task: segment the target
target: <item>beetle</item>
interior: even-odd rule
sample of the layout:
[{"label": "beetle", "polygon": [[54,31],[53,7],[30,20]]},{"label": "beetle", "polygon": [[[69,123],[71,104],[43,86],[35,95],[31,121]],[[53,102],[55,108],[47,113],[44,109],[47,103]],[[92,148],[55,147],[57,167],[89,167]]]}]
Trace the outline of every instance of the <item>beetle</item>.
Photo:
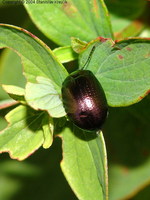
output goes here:
[{"label": "beetle", "polygon": [[62,85],[62,99],[64,108],[70,121],[72,121],[75,125],[84,130],[89,131],[96,131],[100,130],[107,116],[108,110],[107,101],[105,95],[105,94],[101,85],[97,79],[91,71],[82,69],[74,72],[69,75],[64,81]]}]

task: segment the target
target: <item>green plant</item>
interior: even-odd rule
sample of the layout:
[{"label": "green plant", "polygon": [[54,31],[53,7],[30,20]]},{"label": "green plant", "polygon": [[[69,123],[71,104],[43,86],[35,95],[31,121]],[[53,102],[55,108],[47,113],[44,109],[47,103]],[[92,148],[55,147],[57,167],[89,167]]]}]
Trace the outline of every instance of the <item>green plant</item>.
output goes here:
[{"label": "green plant", "polygon": [[[147,31],[149,33],[146,26],[147,15],[144,16],[141,21],[137,19],[143,12],[148,2],[138,1],[133,1],[128,12],[119,13],[120,9],[115,10],[117,3],[112,4],[109,0],[105,2],[112,13],[112,20],[113,32],[106,7],[102,0],[90,1],[68,0],[68,2],[63,4],[32,4],[25,4],[26,9],[33,21],[46,36],[60,46],[52,51],[47,45],[30,32],[22,28],[4,24],[0,24],[0,48],[10,48],[20,56],[24,71],[24,75],[27,82],[25,88],[11,85],[3,85],[3,88],[13,100],[1,101],[0,108],[5,109],[12,106],[16,106],[5,116],[9,124],[0,134],[0,152],[9,152],[11,158],[21,160],[26,158],[42,145],[45,148],[49,148],[53,141],[53,135],[58,135],[62,138],[63,144],[63,159],[61,163],[61,167],[64,174],[70,185],[79,199],[84,200],[89,200],[108,199],[108,187],[107,162],[105,146],[102,131],[98,136],[82,131],[66,120],[65,114],[61,99],[61,91],[62,83],[69,73],[62,64],[79,58],[79,70],[84,65],[94,44],[96,48],[87,69],[92,71],[100,82],[105,92],[109,106],[114,107],[125,107],[127,108],[110,108],[110,115],[104,129],[107,143],[112,140],[114,146],[108,145],[110,163],[116,159],[110,156],[113,148],[117,159],[119,159],[121,165],[112,165],[110,169],[110,192],[109,199],[118,199],[125,198],[150,180],[148,157],[144,158],[139,154],[139,150],[144,151],[144,144],[148,150],[149,143],[147,127],[149,123],[149,96],[141,101],[149,92],[150,86],[150,59],[150,38],[134,37]],[[135,141],[137,124],[138,124],[137,132],[144,132],[145,142],[138,146]],[[129,167],[139,164],[139,160],[144,163],[141,167],[131,168],[126,169],[128,174],[124,173],[126,162]],[[130,5],[128,1],[118,1],[118,6],[123,6]],[[129,160],[127,155],[132,154],[131,146],[137,148]],[[117,19],[121,19],[121,23],[114,24]],[[140,157],[134,159],[136,152]],[[135,13],[130,14],[133,8]],[[130,183],[124,188],[127,181]],[[118,137],[120,142],[120,149],[118,142]],[[108,135],[111,139],[107,139]],[[116,10],[116,15],[113,14]],[[123,17],[128,16],[128,19]],[[134,106],[127,107],[134,104]]]}]

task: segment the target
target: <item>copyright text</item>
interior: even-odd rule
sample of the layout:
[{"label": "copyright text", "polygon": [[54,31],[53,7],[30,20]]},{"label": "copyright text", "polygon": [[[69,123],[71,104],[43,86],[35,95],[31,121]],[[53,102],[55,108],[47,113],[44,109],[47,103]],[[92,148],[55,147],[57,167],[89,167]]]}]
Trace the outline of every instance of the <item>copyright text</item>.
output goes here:
[{"label": "copyright text", "polygon": [[3,5],[4,4],[11,5],[15,5],[30,4],[64,4],[68,2],[65,0],[2,0]]}]

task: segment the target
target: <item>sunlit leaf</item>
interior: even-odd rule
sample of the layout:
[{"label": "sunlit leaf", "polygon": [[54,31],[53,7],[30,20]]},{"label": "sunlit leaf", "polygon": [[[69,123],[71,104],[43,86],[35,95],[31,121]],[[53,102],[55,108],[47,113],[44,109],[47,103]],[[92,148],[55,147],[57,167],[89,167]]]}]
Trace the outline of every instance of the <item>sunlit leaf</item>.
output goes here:
[{"label": "sunlit leaf", "polygon": [[106,94],[107,99],[110,106],[126,106],[135,103],[139,101],[148,94],[150,87],[150,58],[149,60],[150,54],[150,41],[142,38],[136,39],[126,40],[116,44],[116,45],[109,39],[102,42],[97,42],[88,47],[88,49],[82,55],[80,61],[80,67],[81,69],[88,59],[90,53],[91,53],[93,46],[95,46],[95,49],[91,56],[90,60],[85,67],[85,69],[91,70],[96,76],[100,82]]},{"label": "sunlit leaf", "polygon": [[22,160],[29,156],[30,155],[42,145],[44,140],[43,136],[42,125],[42,119],[44,116],[44,112],[37,112],[28,107],[24,106],[19,106],[10,112],[6,115],[6,119],[9,123],[9,126],[0,133],[0,152],[9,152],[10,156],[15,159]]},{"label": "sunlit leaf", "polygon": [[[64,129],[62,133],[63,147],[63,159],[61,163],[62,170],[66,177],[70,185],[79,199],[84,200],[98,200],[96,199],[103,200],[108,198],[107,168],[106,153],[103,137],[101,132],[100,135],[96,135],[96,133],[89,133],[82,131],[75,127],[71,130],[69,127]],[[90,190],[89,188],[90,185]]]},{"label": "sunlit leaf", "polygon": [[57,4],[54,3],[50,4],[40,4],[40,6],[37,4],[31,5],[33,4],[24,4],[29,14],[33,21],[45,35],[55,42],[61,45],[70,45],[70,37],[77,37],[82,40],[89,41],[99,36],[108,37],[112,38],[113,36],[107,10],[103,0],[82,1],[80,0],[68,0],[67,3]]},{"label": "sunlit leaf", "polygon": [[56,89],[56,85],[48,79],[41,77],[37,77],[37,83],[27,83],[26,90],[26,94],[25,96],[28,103],[31,106],[35,109],[47,110],[51,117],[61,117],[66,115],[65,111],[63,107],[62,102],[60,99],[59,93],[58,93]]},{"label": "sunlit leaf", "polygon": [[21,56],[22,63],[24,67],[24,73],[27,79],[31,82],[36,82],[36,76],[40,76],[48,78],[53,81],[60,87],[61,87],[63,81],[67,75],[67,73],[65,69],[58,61],[51,50],[39,39],[34,35],[26,30],[18,27],[7,25],[5,25],[1,24],[0,29],[0,48],[2,48],[7,47],[12,49],[16,52],[17,52],[19,56]]}]

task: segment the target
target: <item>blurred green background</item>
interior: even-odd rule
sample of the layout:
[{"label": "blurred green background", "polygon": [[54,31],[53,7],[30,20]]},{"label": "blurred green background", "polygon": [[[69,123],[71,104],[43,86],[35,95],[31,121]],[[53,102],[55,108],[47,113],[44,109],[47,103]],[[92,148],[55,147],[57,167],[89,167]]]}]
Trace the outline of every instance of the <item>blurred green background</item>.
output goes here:
[{"label": "blurred green background", "polygon": [[[150,200],[150,114],[150,97],[149,95],[137,104],[124,108],[110,108],[108,119],[103,130],[108,153],[109,173],[109,180],[110,200],[128,199],[131,200]],[[59,164],[62,158],[61,151],[61,140],[56,137],[51,148],[46,150],[40,149],[24,161],[20,162],[15,160],[11,160],[8,154],[6,153],[0,155],[0,200],[36,200],[78,200],[70,188],[61,171]],[[117,33],[134,22],[134,20],[139,20],[148,14],[147,10],[149,5],[145,1],[137,0],[130,1],[126,0],[115,1],[107,0],[106,2],[110,13],[114,32]],[[40,38],[53,49],[57,46],[42,34],[34,25],[31,21],[26,11],[22,5],[6,5],[0,4],[0,23],[4,23],[16,25],[25,28]],[[25,84],[25,79],[22,74],[22,68],[19,56],[15,53],[8,49],[0,50],[0,83],[17,85],[23,87]],[[0,110],[0,130],[1,130],[8,125],[4,118],[9,109]],[[146,28],[144,30],[140,28],[136,31],[140,36],[150,37],[149,25],[145,23]],[[4,100],[9,98],[0,86],[0,100]],[[78,63],[72,62],[65,66],[71,68],[72,68]]]}]

